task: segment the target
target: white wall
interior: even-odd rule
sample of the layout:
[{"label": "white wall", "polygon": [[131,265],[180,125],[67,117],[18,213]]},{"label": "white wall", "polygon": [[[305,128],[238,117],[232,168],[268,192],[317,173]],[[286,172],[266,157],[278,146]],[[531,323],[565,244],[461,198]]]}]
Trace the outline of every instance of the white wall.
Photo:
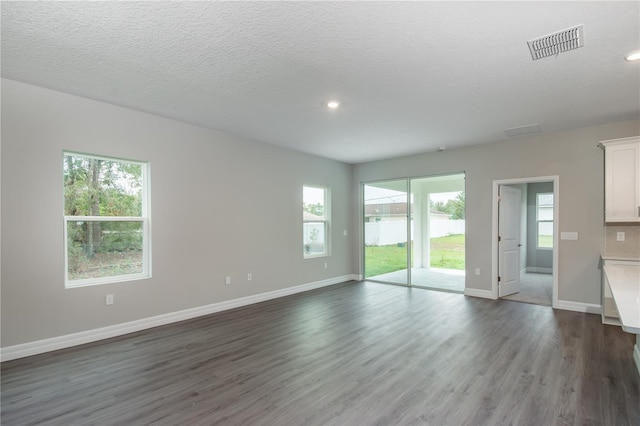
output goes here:
[{"label": "white wall", "polygon": [[[287,150],[168,119],[8,80],[2,80],[2,193],[1,326],[3,347],[99,328],[261,293],[348,275],[352,272],[352,255],[344,229],[351,235],[349,207],[354,197],[350,190],[351,167],[345,164]],[[62,159],[63,149],[151,162],[151,181],[153,278],[145,280],[69,289],[64,289]],[[302,188],[304,184],[330,187],[332,196],[332,254],[330,258],[303,259],[302,224]],[[114,306],[105,307],[105,296],[108,292],[116,297]],[[232,285],[223,285],[226,274],[232,276]],[[247,272],[254,274],[251,282],[246,281]]]},{"label": "white wall", "polygon": [[[559,133],[519,138],[506,141],[404,157],[355,165],[353,169],[353,192],[359,191],[361,182],[407,177],[417,177],[466,171],[466,288],[489,295],[491,288],[492,198],[492,183],[496,180],[559,175],[559,231],[578,231],[579,241],[560,241],[558,256],[559,300],[589,305],[599,305],[600,273],[598,269],[599,255],[604,248],[603,203],[603,151],[596,146],[600,140],[634,136],[640,134],[639,121],[634,120],[577,129]],[[354,259],[353,269],[360,271],[362,263],[361,240],[352,242],[360,257]],[[353,202],[354,222],[362,216],[361,208]],[[474,275],[475,268],[480,268],[480,275]]]}]

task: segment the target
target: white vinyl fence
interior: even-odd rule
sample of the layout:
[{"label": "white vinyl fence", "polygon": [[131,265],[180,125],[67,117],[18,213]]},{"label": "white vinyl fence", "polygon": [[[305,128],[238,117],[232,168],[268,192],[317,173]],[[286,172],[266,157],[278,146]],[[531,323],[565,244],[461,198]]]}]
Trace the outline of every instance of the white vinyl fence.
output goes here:
[{"label": "white vinyl fence", "polygon": [[[463,234],[465,233],[465,220],[449,220],[445,227],[444,228],[446,233],[441,236]],[[432,235],[432,239],[436,237]]]},{"label": "white vinyl fence", "polygon": [[[379,246],[388,245],[406,242],[406,222],[402,221],[383,221],[379,222],[365,222],[365,245],[370,246]],[[465,233],[465,220],[432,220],[431,227],[430,238],[436,238],[449,235]],[[411,228],[412,240],[413,238],[413,222]]]}]

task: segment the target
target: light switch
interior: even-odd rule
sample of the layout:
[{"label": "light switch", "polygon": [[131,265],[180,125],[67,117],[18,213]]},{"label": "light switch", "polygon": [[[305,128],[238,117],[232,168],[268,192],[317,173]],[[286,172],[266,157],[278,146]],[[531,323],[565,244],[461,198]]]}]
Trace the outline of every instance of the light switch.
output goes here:
[{"label": "light switch", "polygon": [[561,232],[561,239],[564,240],[578,240],[578,232]]}]

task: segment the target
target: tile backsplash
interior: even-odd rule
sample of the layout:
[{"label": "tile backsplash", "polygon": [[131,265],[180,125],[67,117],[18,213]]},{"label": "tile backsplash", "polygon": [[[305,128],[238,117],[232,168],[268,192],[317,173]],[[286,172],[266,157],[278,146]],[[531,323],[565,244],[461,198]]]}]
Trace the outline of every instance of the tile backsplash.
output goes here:
[{"label": "tile backsplash", "polygon": [[[631,224],[625,224],[605,225],[605,255],[610,256],[614,256],[640,258],[640,224],[636,223]],[[618,232],[624,232],[625,236],[625,241],[617,241],[617,236]]]}]

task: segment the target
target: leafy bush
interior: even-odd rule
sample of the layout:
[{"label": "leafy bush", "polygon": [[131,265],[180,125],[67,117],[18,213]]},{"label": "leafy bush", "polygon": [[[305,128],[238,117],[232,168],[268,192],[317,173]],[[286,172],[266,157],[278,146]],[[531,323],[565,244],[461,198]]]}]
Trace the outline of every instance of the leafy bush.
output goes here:
[{"label": "leafy bush", "polygon": [[89,266],[90,262],[81,243],[75,242],[70,241],[68,247],[68,269],[70,277],[71,278],[78,274],[85,272]]}]

